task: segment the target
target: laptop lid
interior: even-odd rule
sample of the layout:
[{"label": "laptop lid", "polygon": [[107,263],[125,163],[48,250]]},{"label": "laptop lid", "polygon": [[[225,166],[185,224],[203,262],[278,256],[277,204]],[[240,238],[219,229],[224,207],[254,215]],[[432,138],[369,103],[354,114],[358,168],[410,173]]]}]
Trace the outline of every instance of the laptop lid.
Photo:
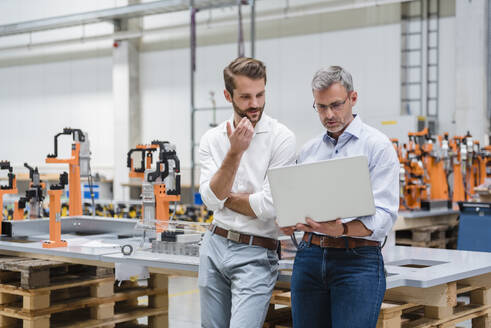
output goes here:
[{"label": "laptop lid", "polygon": [[328,221],[343,218],[371,215],[375,214],[375,208],[368,167],[368,161],[366,156],[355,156],[285,167],[269,169],[268,175],[273,201],[277,216],[277,221],[280,227],[292,226],[298,223],[304,223],[307,216],[318,221]]}]

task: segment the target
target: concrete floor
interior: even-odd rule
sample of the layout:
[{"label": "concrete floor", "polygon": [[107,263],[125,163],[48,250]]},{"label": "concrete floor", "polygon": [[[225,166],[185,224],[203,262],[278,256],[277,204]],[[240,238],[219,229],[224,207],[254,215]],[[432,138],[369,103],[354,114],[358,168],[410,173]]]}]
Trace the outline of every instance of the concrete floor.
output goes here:
[{"label": "concrete floor", "polygon": [[[197,278],[187,277],[171,277],[169,280],[169,320],[170,328],[200,328],[200,314],[199,291],[197,283]],[[472,328],[471,320],[457,324],[457,327],[466,328]],[[458,301],[469,303],[469,297],[459,297]]]},{"label": "concrete floor", "polygon": [[169,328],[200,328],[200,312],[199,291],[197,282],[197,278],[189,277],[171,277],[169,280]]}]

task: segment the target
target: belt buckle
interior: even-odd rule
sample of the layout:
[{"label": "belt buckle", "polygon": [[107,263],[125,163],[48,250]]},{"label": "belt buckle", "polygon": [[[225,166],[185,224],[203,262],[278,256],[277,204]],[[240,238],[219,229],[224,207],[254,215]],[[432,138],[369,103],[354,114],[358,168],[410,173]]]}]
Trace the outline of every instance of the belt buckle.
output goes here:
[{"label": "belt buckle", "polygon": [[319,246],[322,248],[328,248],[329,246],[329,242],[328,238],[324,237],[320,237],[320,241]]},{"label": "belt buckle", "polygon": [[240,242],[240,234],[241,233],[230,230],[228,231],[227,232],[227,239],[238,243]]}]

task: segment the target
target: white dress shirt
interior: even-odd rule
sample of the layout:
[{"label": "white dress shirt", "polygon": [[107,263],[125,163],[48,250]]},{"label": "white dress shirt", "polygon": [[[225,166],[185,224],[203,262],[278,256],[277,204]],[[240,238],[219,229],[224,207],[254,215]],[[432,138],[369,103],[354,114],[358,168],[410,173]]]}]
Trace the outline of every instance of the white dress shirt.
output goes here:
[{"label": "white dress shirt", "polygon": [[[221,165],[230,147],[229,141],[226,129],[226,121],[214,128],[207,131],[200,140],[199,157],[201,167],[200,178],[200,191],[203,202],[209,209],[214,211],[214,223],[222,228],[248,234],[272,238],[277,238],[279,233],[275,220],[276,215],[273,205],[271,193],[267,176],[267,169],[295,164],[295,136],[287,127],[263,113],[261,118],[254,128],[254,134],[248,149],[244,152],[239,165],[231,191],[233,193],[249,193],[249,203],[257,218],[246,216],[224,207],[225,199],[219,200],[210,187],[210,181]],[[229,121],[233,130],[233,117]]]},{"label": "white dress shirt", "polygon": [[[363,123],[358,114],[353,120],[339,137],[337,141],[325,133],[307,142],[302,148],[298,157],[297,163],[306,163],[324,160],[362,155],[368,157],[369,172],[376,210],[373,216],[343,219],[342,222],[348,222],[358,218],[373,234],[362,238],[382,242],[390,231],[397,218],[399,205],[399,160],[391,142],[385,135],[376,129]],[[329,186],[327,181],[326,188],[336,188],[336,186]]]}]

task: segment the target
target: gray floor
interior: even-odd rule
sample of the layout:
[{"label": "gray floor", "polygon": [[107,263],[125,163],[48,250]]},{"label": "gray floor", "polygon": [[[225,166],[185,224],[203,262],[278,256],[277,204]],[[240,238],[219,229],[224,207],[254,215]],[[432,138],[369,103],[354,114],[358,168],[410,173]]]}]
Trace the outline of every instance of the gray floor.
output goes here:
[{"label": "gray floor", "polygon": [[[200,315],[199,292],[197,284],[197,278],[185,277],[172,277],[169,281],[169,318],[170,328],[200,328]],[[471,320],[457,324],[457,327],[468,328],[472,328]],[[459,297],[458,301],[469,303],[468,297]]]},{"label": "gray floor", "polygon": [[197,278],[187,277],[173,277],[169,279],[169,324],[170,328],[200,328],[200,313],[199,292],[197,282]]}]

